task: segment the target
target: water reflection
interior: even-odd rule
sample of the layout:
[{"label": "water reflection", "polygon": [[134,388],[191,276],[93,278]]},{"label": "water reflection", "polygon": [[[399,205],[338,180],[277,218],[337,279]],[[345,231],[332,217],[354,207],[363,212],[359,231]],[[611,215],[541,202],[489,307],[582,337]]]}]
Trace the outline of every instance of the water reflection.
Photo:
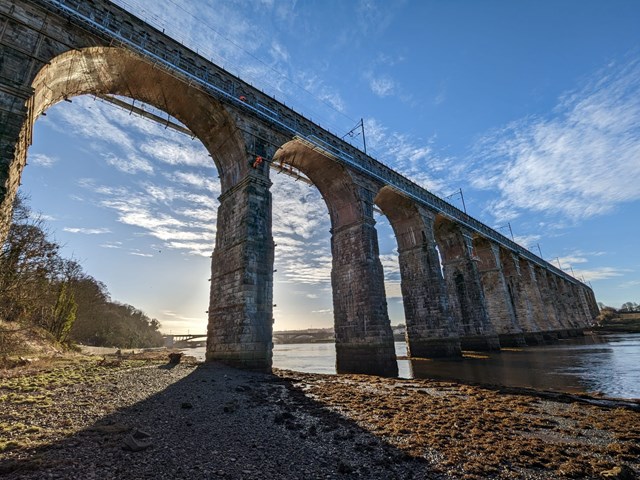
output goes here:
[{"label": "water reflection", "polygon": [[[593,335],[561,341],[557,344],[506,350],[488,353],[468,353],[463,359],[453,360],[434,359],[408,360],[405,342],[395,343],[400,378],[428,378],[460,380],[479,383],[562,391],[567,392],[600,392],[609,397],[640,398],[640,334],[618,334],[601,336]],[[273,353],[273,367],[311,373],[335,374],[335,347],[333,343],[301,344],[275,345]],[[189,354],[204,360],[204,348],[185,350]]]},{"label": "water reflection", "polygon": [[640,398],[640,335],[636,334],[599,336],[591,335],[581,338],[562,341],[553,345],[504,350],[498,353],[472,354],[460,360],[410,360],[411,373],[414,378],[428,378],[455,379],[480,383],[533,388],[577,393],[582,392],[601,393],[611,397],[632,398]]}]

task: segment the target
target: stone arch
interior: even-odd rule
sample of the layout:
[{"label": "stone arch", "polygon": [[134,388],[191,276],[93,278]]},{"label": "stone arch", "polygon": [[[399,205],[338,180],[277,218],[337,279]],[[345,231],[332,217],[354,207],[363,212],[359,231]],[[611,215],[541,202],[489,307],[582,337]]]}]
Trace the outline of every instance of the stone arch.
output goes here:
[{"label": "stone arch", "polygon": [[292,140],[281,146],[276,152],[273,159],[274,164],[283,163],[294,167],[306,175],[319,190],[327,206],[331,221],[331,228],[335,231],[352,224],[372,212],[372,204],[365,191],[357,184],[351,173],[342,165],[335,162],[318,150],[314,150],[304,143],[297,140]]},{"label": "stone arch", "polygon": [[331,222],[332,270],[331,274],[336,345],[336,365],[339,373],[359,373],[397,375],[397,366],[392,332],[387,308],[382,265],[379,258],[378,240],[373,217],[373,197],[377,187],[331,159],[328,153],[312,147],[304,141],[292,140],[281,146],[275,153],[273,161],[290,165],[304,173],[319,190],[327,206]]},{"label": "stone arch", "polygon": [[438,251],[434,236],[433,225],[436,214],[421,207],[391,187],[383,186],[375,198],[375,202],[389,221],[394,232],[398,248],[401,284],[406,326],[406,337],[409,355],[413,357],[428,357],[457,356],[461,354],[457,327],[451,314]]},{"label": "stone arch", "polygon": [[505,278],[505,271],[502,264],[499,245],[480,235],[475,235],[472,241],[474,256],[476,258],[488,314],[497,332],[502,347],[521,346],[525,344],[522,327],[518,321],[516,314],[516,308],[513,293]]},{"label": "stone arch", "polygon": [[[131,98],[151,105],[173,116],[185,125],[200,140],[211,155],[220,175],[223,193],[233,186],[246,175],[248,168],[244,138],[235,125],[234,119],[220,103],[202,91],[186,83],[155,66],[147,60],[128,50],[111,47],[92,47],[75,50],[70,50],[55,57],[36,74],[32,84],[34,92],[30,105],[31,111],[27,122],[31,123],[48,108],[61,101],[70,99],[75,96],[87,94],[102,95],[112,94]],[[32,125],[24,125],[30,129]]]},{"label": "stone arch", "polygon": [[478,259],[473,250],[473,234],[457,223],[438,213],[434,223],[435,238],[442,256],[444,276],[448,292],[453,315],[459,319],[459,332],[462,349],[483,350],[495,350],[501,347],[494,327],[488,315],[477,264]]},{"label": "stone arch", "polygon": [[151,105],[170,114],[181,122],[201,141],[212,157],[218,169],[222,189],[212,266],[207,348],[207,360],[220,360],[238,366],[271,371],[273,243],[271,232],[271,211],[268,170],[251,168],[250,142],[254,139],[239,128],[239,119],[209,95],[127,49],[99,46],[68,50],[55,56],[30,78],[33,92],[26,100],[26,115],[22,116],[20,135],[13,140],[10,173],[0,172],[0,180],[8,176],[9,191],[0,191],[0,228],[8,217],[26,159],[33,123],[45,110],[58,102],[86,94],[125,96]]}]

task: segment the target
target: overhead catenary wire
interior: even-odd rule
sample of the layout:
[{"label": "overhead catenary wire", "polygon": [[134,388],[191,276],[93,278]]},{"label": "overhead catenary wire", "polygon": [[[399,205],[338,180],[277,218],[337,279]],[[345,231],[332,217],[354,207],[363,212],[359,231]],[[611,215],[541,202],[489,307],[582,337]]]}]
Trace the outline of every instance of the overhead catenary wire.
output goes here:
[{"label": "overhead catenary wire", "polygon": [[[150,111],[140,107],[135,106],[133,102],[129,103],[114,96],[110,95],[96,95],[96,98],[130,113],[151,121],[189,137],[193,140],[196,136],[193,132],[186,127],[172,120],[168,116],[166,120]],[[267,163],[271,169],[275,170],[278,174],[282,173],[296,180],[310,185],[314,185],[312,181],[291,165],[280,162],[276,164],[271,159],[267,159]]]}]

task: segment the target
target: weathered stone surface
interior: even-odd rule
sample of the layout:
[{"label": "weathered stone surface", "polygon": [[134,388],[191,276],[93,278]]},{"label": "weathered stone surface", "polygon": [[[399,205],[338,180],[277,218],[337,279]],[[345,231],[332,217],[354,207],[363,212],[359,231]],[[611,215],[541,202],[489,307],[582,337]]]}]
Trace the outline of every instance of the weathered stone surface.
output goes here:
[{"label": "weathered stone surface", "polygon": [[499,246],[481,237],[476,237],[473,242],[474,253],[477,260],[477,266],[482,286],[488,314],[499,338],[501,347],[524,346],[525,342],[522,329],[515,314],[515,306],[507,284],[501,262]]},{"label": "weathered stone surface", "polygon": [[499,349],[499,341],[494,327],[487,313],[485,300],[475,259],[473,253],[471,234],[455,223],[440,217],[435,222],[435,237],[442,257],[443,271],[452,313],[459,319],[459,334],[462,349],[485,350],[492,350]]},{"label": "weathered stone surface", "polygon": [[207,360],[218,360],[237,366],[260,370],[270,371],[272,354],[272,311],[273,255],[274,247],[271,229],[271,195],[269,191],[270,182],[268,178],[252,172],[246,179],[220,197],[215,249],[212,258],[212,269],[207,348]]},{"label": "weathered stone surface", "polygon": [[450,311],[447,292],[442,273],[433,229],[435,214],[419,207],[409,200],[390,189],[382,189],[376,198],[376,202],[389,219],[398,242],[399,261],[406,328],[406,337],[409,356],[416,357],[431,357],[460,356],[461,352],[457,329]]},{"label": "weathered stone surface", "polygon": [[274,161],[285,161],[304,172],[318,188],[327,205],[331,219],[332,281],[337,370],[341,373],[375,373],[391,375],[397,374],[393,336],[388,315],[382,265],[379,258],[377,234],[373,217],[373,192],[378,189],[375,185],[353,173],[338,167],[326,156],[301,143],[289,142],[279,150]]},{"label": "weathered stone surface", "polygon": [[331,241],[333,260],[332,273],[333,299],[336,345],[336,365],[338,373],[373,373],[397,375],[393,337],[388,316],[382,265],[379,259],[378,252],[377,236],[372,219],[361,223],[345,226],[332,233]]},{"label": "weathered stone surface", "polygon": [[562,311],[557,302],[556,297],[555,287],[550,284],[549,279],[552,275],[539,267],[535,267],[535,277],[537,281],[538,288],[546,320],[543,330],[548,331],[561,331],[567,328],[567,324],[564,318]]}]

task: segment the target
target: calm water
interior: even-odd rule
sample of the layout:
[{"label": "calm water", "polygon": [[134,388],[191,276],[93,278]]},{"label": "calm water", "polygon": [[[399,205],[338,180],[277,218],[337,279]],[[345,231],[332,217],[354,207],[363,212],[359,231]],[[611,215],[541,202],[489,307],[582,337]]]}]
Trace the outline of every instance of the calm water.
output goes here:
[{"label": "calm water", "polygon": [[[484,353],[457,360],[398,360],[399,376],[403,378],[432,378],[457,379],[475,382],[570,392],[600,392],[610,397],[629,398],[640,398],[640,334],[618,334],[614,335],[591,336],[562,341],[558,344],[503,351],[499,353]],[[300,344],[274,345],[273,367],[303,372],[335,374],[335,348],[333,343],[318,344]],[[189,354],[204,360],[204,347],[184,350]],[[406,357],[406,343],[396,342],[397,356]]]}]

